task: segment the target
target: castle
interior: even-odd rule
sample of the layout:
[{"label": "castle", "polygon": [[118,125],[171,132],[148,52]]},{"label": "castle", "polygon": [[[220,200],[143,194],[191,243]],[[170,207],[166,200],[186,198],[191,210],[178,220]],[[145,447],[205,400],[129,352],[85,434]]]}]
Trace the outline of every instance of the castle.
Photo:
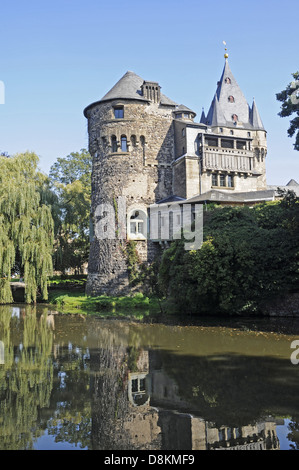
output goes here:
[{"label": "castle", "polygon": [[[208,113],[202,112],[199,122],[195,122],[196,113],[191,109],[175,102],[163,94],[159,82],[147,81],[129,70],[102,99],[85,107],[84,114],[88,121],[89,150],[93,160],[91,213],[94,226],[101,223],[101,237],[94,231],[91,242],[88,272],[87,293],[94,295],[105,293],[110,295],[128,292],[129,284],[125,240],[134,240],[141,261],[152,261],[160,239],[149,239],[149,207],[203,203],[214,201],[224,204],[249,204],[274,199],[275,188],[267,188],[266,177],[267,134],[255,102],[249,105],[230,69],[226,54],[225,65]],[[107,215],[106,207],[114,207],[116,217],[119,210],[117,203],[120,197],[126,213],[123,222],[127,231],[123,237],[116,233],[115,225]]]}]

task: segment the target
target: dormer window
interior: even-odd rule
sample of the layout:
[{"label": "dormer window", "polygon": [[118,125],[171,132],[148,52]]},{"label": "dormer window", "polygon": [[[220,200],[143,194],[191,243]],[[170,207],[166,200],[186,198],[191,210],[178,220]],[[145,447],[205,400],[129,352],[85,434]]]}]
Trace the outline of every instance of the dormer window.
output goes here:
[{"label": "dormer window", "polygon": [[122,106],[118,106],[114,107],[114,116],[116,119],[120,119],[124,118],[124,107]]}]

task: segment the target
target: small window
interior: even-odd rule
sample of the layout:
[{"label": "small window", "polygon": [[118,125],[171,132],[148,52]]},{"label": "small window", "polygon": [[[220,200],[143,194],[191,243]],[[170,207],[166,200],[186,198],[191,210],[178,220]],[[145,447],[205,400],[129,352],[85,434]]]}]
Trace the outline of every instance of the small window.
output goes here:
[{"label": "small window", "polygon": [[132,382],[132,392],[138,392],[138,379],[133,379]]},{"label": "small window", "polygon": [[116,137],[117,136],[113,135],[111,137],[111,142],[112,152],[117,152],[117,142]]},{"label": "small window", "polygon": [[218,147],[218,139],[214,138],[206,138],[206,144],[211,147],[211,146],[216,147]]},{"label": "small window", "polygon": [[221,139],[221,147],[224,148],[228,148],[232,149],[234,148],[234,144],[232,139]]},{"label": "small window", "polygon": [[129,219],[130,224],[129,228],[130,232],[130,238],[135,239],[144,239],[146,236],[147,224],[146,215],[144,211],[140,210],[134,210]]},{"label": "small window", "polygon": [[133,135],[131,137],[131,143],[134,148],[136,145],[136,137],[137,136]]},{"label": "small window", "polygon": [[239,121],[238,120],[238,116],[235,114],[232,115],[232,120],[235,122]]},{"label": "small window", "polygon": [[228,98],[228,102],[233,103],[235,102],[235,99],[231,94]]},{"label": "small window", "polygon": [[227,84],[231,84],[231,79],[228,77],[225,78],[225,83]]},{"label": "small window", "polygon": [[246,150],[246,141],[244,141],[238,140],[237,143],[237,149],[244,150]]},{"label": "small window", "polygon": [[124,118],[124,108],[123,106],[119,106],[114,108],[114,116],[117,120],[118,119]]},{"label": "small window", "polygon": [[234,131],[232,130],[230,130],[230,135],[234,135]]},{"label": "small window", "polygon": [[247,136],[250,137],[251,137],[251,132],[247,132]]},{"label": "small window", "polygon": [[233,177],[232,175],[228,175],[227,178],[227,186],[232,188],[233,187],[234,187]]},{"label": "small window", "polygon": [[127,140],[126,136],[122,135],[124,136],[121,136],[121,150],[122,152],[126,152],[128,151],[127,148]]}]

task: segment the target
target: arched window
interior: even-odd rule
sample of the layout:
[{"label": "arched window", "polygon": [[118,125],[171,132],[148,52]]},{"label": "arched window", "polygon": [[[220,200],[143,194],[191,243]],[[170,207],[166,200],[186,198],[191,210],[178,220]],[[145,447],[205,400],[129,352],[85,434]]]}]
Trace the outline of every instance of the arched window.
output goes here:
[{"label": "arched window", "polygon": [[127,148],[128,150],[127,143],[127,137],[124,135],[122,135],[121,138],[121,150],[122,152],[126,152],[128,151]]},{"label": "arched window", "polygon": [[134,148],[136,145],[136,135],[131,135],[131,143]]},{"label": "arched window", "polygon": [[117,152],[117,140],[115,135],[112,135],[111,138],[111,144],[112,152]]},{"label": "arched window", "polygon": [[225,78],[225,83],[227,84],[231,84],[231,79],[228,77]]},{"label": "arched window", "polygon": [[235,99],[231,94],[228,98],[228,102],[233,103],[235,102]]},{"label": "arched window", "polygon": [[235,122],[239,121],[238,120],[238,116],[235,114],[232,115],[232,120]]},{"label": "arched window", "polygon": [[146,213],[142,210],[138,209],[134,209],[129,215],[128,221],[129,223],[128,231],[130,240],[131,239],[145,239],[147,236],[147,217]]}]

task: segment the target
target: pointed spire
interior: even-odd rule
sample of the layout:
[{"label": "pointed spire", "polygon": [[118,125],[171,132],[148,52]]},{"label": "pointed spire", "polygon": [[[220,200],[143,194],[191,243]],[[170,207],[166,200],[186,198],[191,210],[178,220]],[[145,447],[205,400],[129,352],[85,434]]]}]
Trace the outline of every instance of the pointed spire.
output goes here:
[{"label": "pointed spire", "polygon": [[[213,126],[222,125],[230,127],[237,125],[245,128],[249,126],[251,127],[250,118],[250,108],[244,95],[231,71],[227,57],[225,57],[225,63],[221,77],[217,85],[216,94],[217,102],[214,98],[208,113],[208,124]],[[215,114],[217,110],[217,115]]]},{"label": "pointed spire", "polygon": [[253,102],[250,115],[250,120],[253,128],[256,129],[260,129],[264,130],[264,127],[258,111],[257,106],[255,102],[255,100],[253,97]]},{"label": "pointed spire", "polygon": [[204,108],[202,108],[202,112],[200,120],[200,123],[205,124],[206,124],[206,118],[204,110]]},{"label": "pointed spire", "polygon": [[219,104],[219,100],[218,99],[217,94],[215,94],[210,110],[207,117],[207,124],[213,127],[220,126],[222,126],[226,124],[226,120],[224,116],[221,108]]}]

